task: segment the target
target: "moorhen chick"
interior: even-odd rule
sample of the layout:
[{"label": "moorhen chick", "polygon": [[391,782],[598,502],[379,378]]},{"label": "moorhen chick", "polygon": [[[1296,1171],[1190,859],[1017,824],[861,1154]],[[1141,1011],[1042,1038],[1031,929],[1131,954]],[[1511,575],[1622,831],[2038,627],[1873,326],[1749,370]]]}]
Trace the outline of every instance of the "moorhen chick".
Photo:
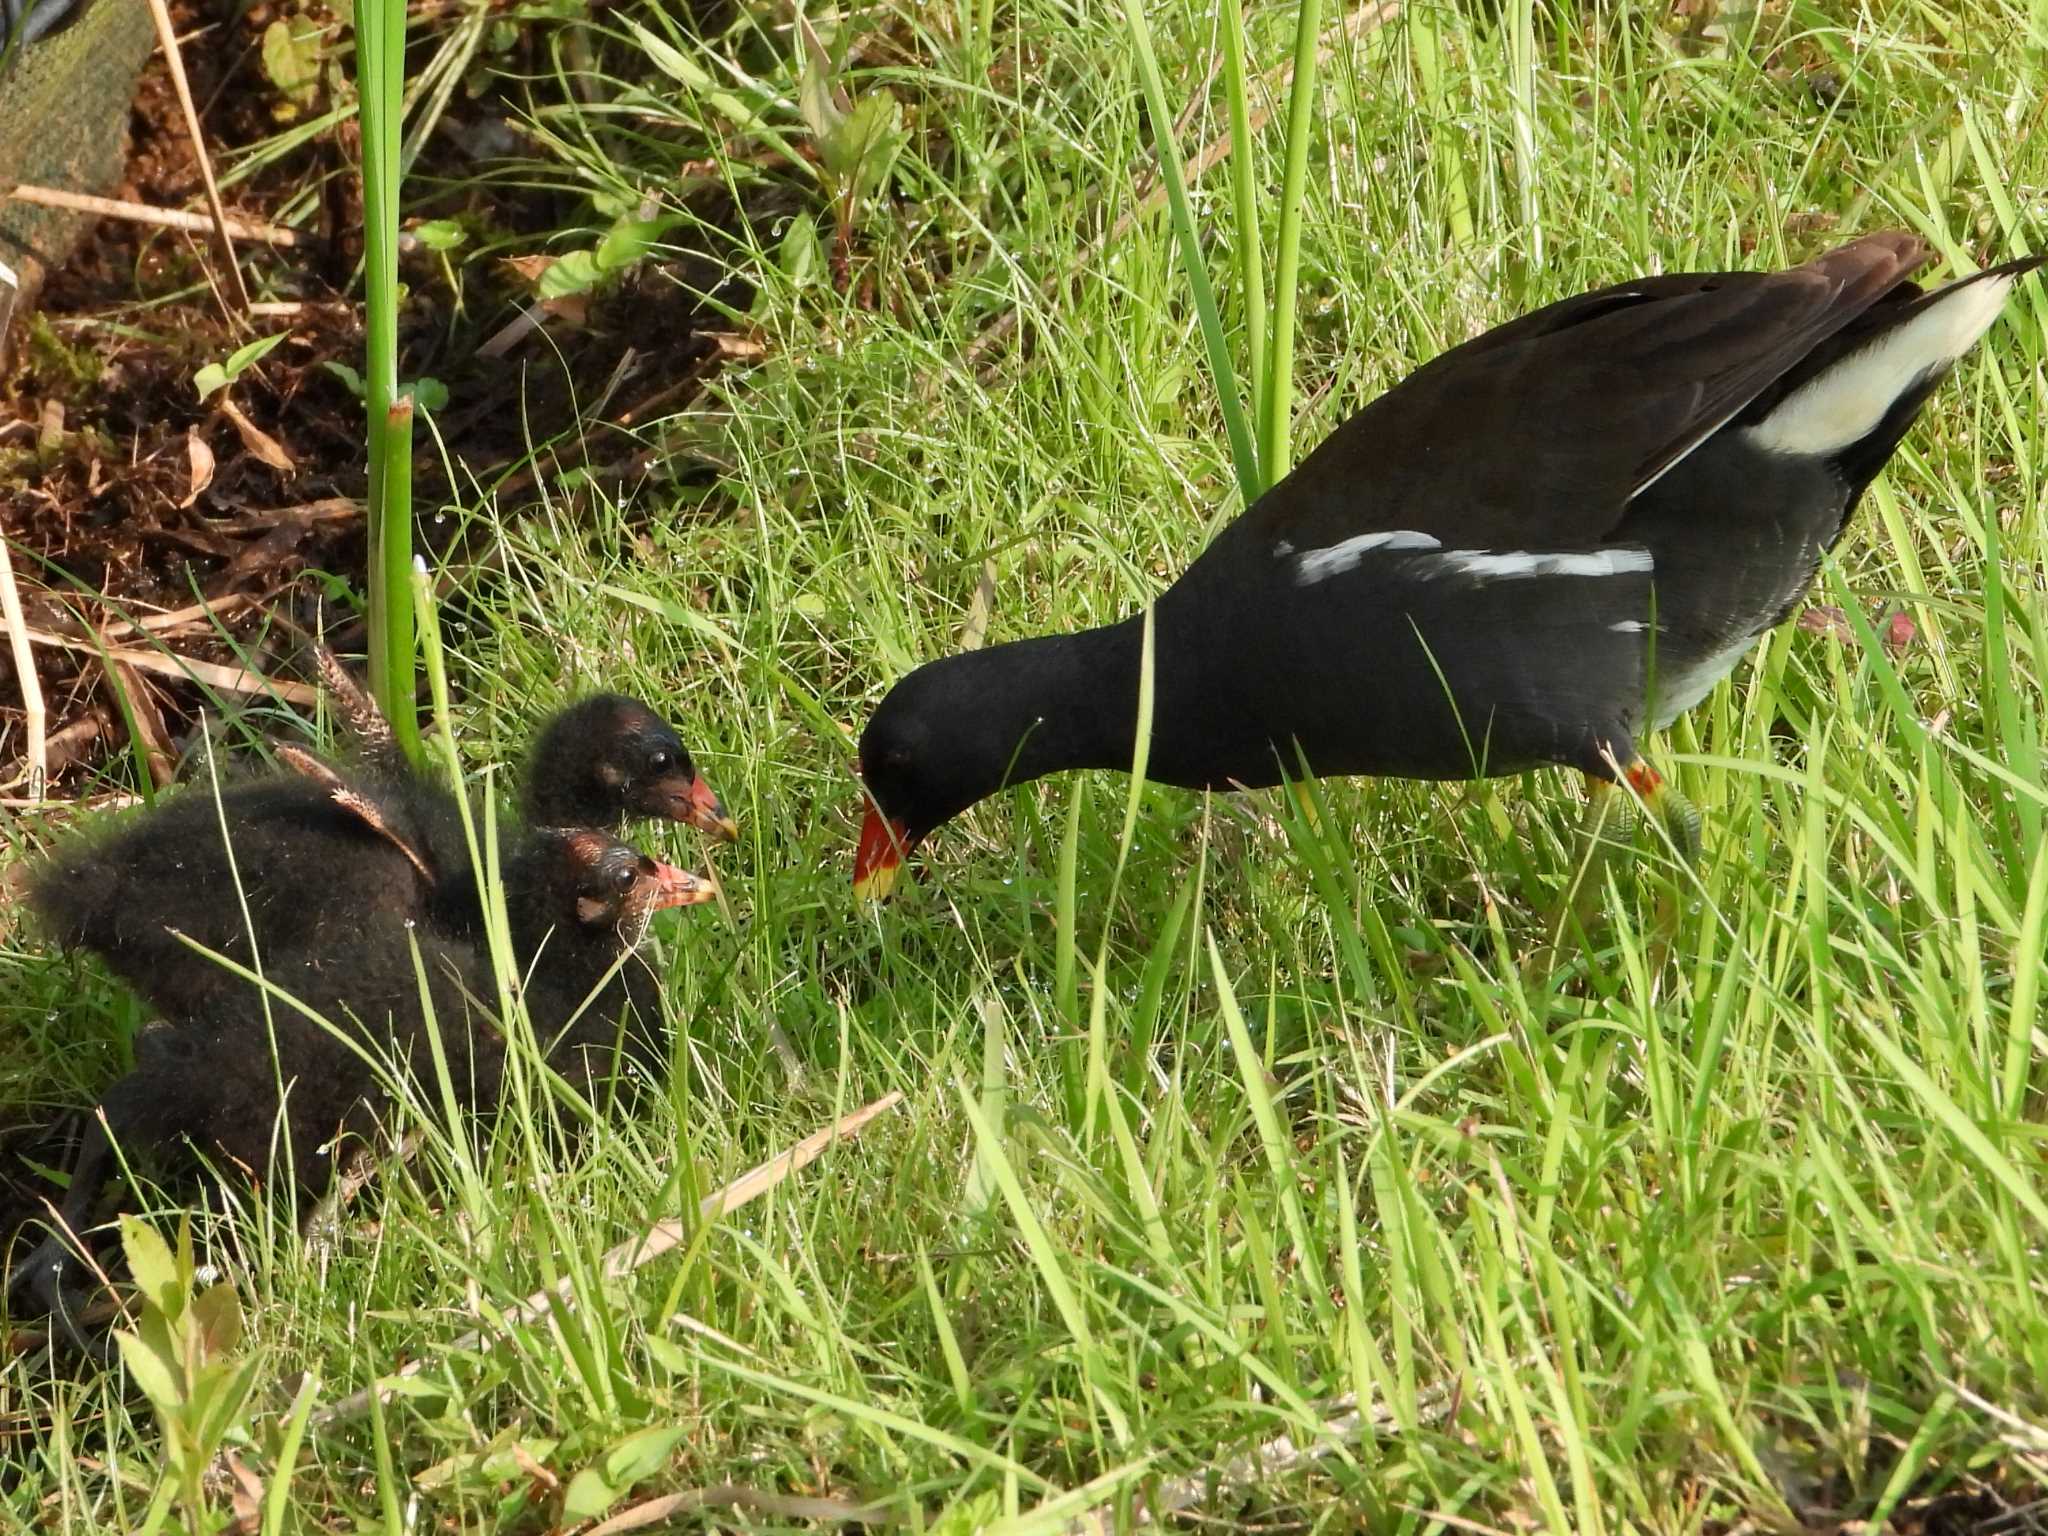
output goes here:
[{"label": "moorhen chick", "polygon": [[[270,1165],[282,1113],[292,1157],[291,1176],[305,1197],[321,1192],[339,1164],[330,1154],[344,1134],[365,1135],[388,1104],[374,1065],[396,1043],[400,1060],[416,1070],[426,1066],[420,975],[463,1107],[486,1115],[495,1105],[504,1064],[503,1038],[487,1010],[497,995],[482,948],[423,929],[397,911],[377,910],[308,933],[303,945],[266,953],[266,978],[354,1039],[350,1040],[216,965],[207,988],[181,978],[174,1005],[150,987],[141,989],[167,1016],[138,1037],[135,1069],[110,1088],[81,1145],[59,1227],[9,1282],[33,1290],[78,1344],[60,1282],[66,1251],[61,1233],[85,1222],[112,1144],[161,1154],[185,1141],[259,1171]],[[509,932],[530,1020],[550,1064],[585,1083],[605,1076],[615,1043],[642,1066],[660,1061],[655,978],[633,954],[655,910],[712,899],[711,883],[648,857],[601,832],[549,830],[531,832],[506,864],[504,879]],[[265,880],[259,854],[244,851],[250,879]]]},{"label": "moorhen chick", "polygon": [[[528,825],[619,829],[628,819],[643,817],[682,820],[723,841],[736,841],[738,828],[697,768],[674,728],[647,704],[625,695],[605,692],[579,700],[547,717],[536,735],[522,783],[519,811]],[[412,773],[380,708],[327,647],[314,646],[315,665],[344,723],[357,742],[366,766],[386,778],[405,778]]]},{"label": "moorhen chick", "polygon": [[[1463,780],[1557,764],[1581,770],[1600,793],[1624,780],[1691,852],[1698,818],[1638,755],[1638,739],[1698,704],[1766,631],[1790,616],[1856,505],[1938,383],[1989,327],[2034,259],[2014,260],[1924,294],[1909,278],[1930,252],[1909,234],[1862,237],[1793,270],[1649,276],[1557,302],[1449,350],[1367,405],[1226,528],[1155,605],[1155,690],[1148,777],[1185,788],[1265,787],[1300,772]],[[909,846],[1000,787],[1071,769],[1131,766],[1144,616],[1102,628],[990,647],[928,663],[901,681],[874,712],[859,746],[867,804],[855,866],[856,890],[885,897]]]},{"label": "moorhen chick", "polygon": [[[226,971],[182,941],[179,934],[248,968],[290,954],[313,956],[332,951],[363,925],[392,918],[464,940],[480,929],[482,915],[454,800],[418,780],[394,785],[342,773],[304,755],[299,773],[228,782],[178,795],[105,835],[60,850],[31,874],[27,899],[51,937],[65,947],[91,949],[122,979],[168,1014],[190,1016],[216,997]],[[464,848],[460,862],[444,874],[433,865],[428,849]]]}]

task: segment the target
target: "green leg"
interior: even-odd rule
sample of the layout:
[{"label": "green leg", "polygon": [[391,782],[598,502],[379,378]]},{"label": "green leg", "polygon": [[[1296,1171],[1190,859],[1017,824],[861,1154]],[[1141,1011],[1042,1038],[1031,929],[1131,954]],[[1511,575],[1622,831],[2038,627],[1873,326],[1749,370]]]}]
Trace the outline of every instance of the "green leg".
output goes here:
[{"label": "green leg", "polygon": [[1698,860],[1702,850],[1702,817],[1697,808],[1673,785],[1666,781],[1641,758],[1636,756],[1625,769],[1626,782],[1661,825],[1682,859],[1690,863]]}]

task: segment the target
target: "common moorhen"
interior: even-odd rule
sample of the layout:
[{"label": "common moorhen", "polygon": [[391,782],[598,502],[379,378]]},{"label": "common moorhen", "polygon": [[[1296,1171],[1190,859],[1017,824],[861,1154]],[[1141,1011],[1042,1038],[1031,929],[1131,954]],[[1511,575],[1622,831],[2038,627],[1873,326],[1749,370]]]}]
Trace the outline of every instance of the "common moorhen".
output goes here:
[{"label": "common moorhen", "polygon": [[[697,768],[675,729],[649,706],[629,696],[607,692],[576,701],[545,720],[529,753],[519,805],[527,824],[616,830],[632,817],[654,817],[686,822],[724,841],[737,840],[738,828]],[[410,771],[381,709],[326,646],[314,647],[316,666],[341,718],[357,742],[366,765],[384,777],[403,778]]]},{"label": "common moorhen", "polygon": [[190,1017],[216,998],[226,971],[182,942],[180,934],[247,967],[290,954],[313,956],[334,951],[364,925],[386,918],[419,923],[455,938],[467,937],[482,924],[467,853],[445,873],[435,868],[428,850],[465,847],[455,802],[420,783],[390,785],[319,765],[299,773],[227,782],[218,793],[198,786],[127,822],[112,834],[61,849],[31,874],[27,899],[52,937],[66,947],[92,949],[121,978],[169,1014]]},{"label": "common moorhen", "polygon": [[[503,1039],[487,1010],[496,994],[482,949],[421,927],[399,911],[381,909],[307,931],[299,945],[266,952],[266,978],[327,1023],[215,966],[205,986],[181,975],[171,1003],[158,988],[140,987],[167,1017],[138,1037],[135,1069],[110,1089],[81,1146],[59,1229],[20,1268],[10,1285],[30,1287],[80,1344],[63,1295],[64,1228],[75,1229],[89,1213],[112,1142],[159,1154],[185,1141],[252,1169],[269,1168],[274,1148],[290,1147],[290,1175],[303,1194],[318,1193],[338,1165],[330,1154],[346,1135],[366,1134],[387,1104],[375,1065],[394,1044],[403,1064],[425,1065],[421,975],[462,1105],[481,1114],[494,1107],[504,1064]],[[615,1042],[642,1065],[658,1057],[658,998],[653,977],[633,954],[654,910],[709,900],[714,887],[597,831],[533,831],[505,866],[508,929],[530,1020],[550,1064],[588,1082],[605,1073]],[[243,849],[249,879],[266,882],[261,853]]]},{"label": "common moorhen", "polygon": [[[1854,508],[1937,384],[1992,323],[2033,258],[2009,262],[1925,294],[1907,279],[1930,255],[1918,238],[1882,232],[1854,241],[1790,271],[1651,276],[1563,300],[1457,346],[1373,401],[1227,527],[1155,605],[1155,690],[1148,777],[1185,788],[1267,787],[1299,772],[1465,780],[1553,764],[1581,769],[1598,790],[1624,779],[1686,844],[1697,818],[1638,756],[1637,734],[1661,728],[1702,700],[1762,634],[1791,614]],[[1128,768],[1133,758],[1143,615],[1098,629],[995,646],[928,663],[901,681],[876,709],[859,746],[867,805],[855,867],[856,890],[886,896],[908,847],[996,789],[1069,768]]]}]

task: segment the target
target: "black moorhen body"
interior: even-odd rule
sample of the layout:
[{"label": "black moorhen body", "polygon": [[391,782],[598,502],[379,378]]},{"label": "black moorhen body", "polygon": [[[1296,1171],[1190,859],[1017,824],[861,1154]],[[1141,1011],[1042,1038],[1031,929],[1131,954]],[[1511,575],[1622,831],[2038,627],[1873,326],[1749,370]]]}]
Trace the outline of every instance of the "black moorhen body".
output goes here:
[{"label": "black moorhen body", "polygon": [[[366,1134],[386,1104],[374,1065],[395,1044],[401,1061],[418,1070],[427,1063],[421,974],[462,1105],[483,1113],[495,1105],[504,1062],[502,1037],[489,1013],[497,995],[481,948],[425,929],[402,911],[380,908],[324,923],[265,953],[266,978],[354,1039],[353,1043],[216,965],[203,986],[181,972],[171,990],[138,984],[166,1016],[138,1037],[136,1068],[112,1087],[102,1102],[106,1128],[90,1123],[64,1207],[64,1224],[75,1228],[91,1209],[111,1139],[127,1148],[164,1151],[186,1141],[252,1169],[269,1168],[274,1148],[291,1147],[290,1176],[305,1194],[318,1193],[337,1165],[330,1153],[344,1134]],[[547,830],[531,832],[505,866],[506,909],[529,1017],[549,1062],[575,1079],[593,1081],[606,1073],[616,1045],[643,1067],[660,1061],[658,998],[653,977],[633,953],[654,910],[711,899],[711,884],[648,857],[601,832]],[[34,1287],[69,1330],[62,1289],[63,1241],[56,1234],[22,1265],[11,1284]],[[247,881],[268,882],[260,846],[237,839]],[[348,857],[366,861],[375,844],[362,843]]]},{"label": "black moorhen body", "polygon": [[[1689,810],[1637,756],[1637,739],[1699,703],[1763,633],[1790,615],[1854,508],[1937,384],[1989,327],[2033,259],[2010,262],[1925,294],[1907,278],[1930,254],[1916,237],[1869,235],[1789,271],[1653,276],[1567,299],[1484,334],[1433,360],[1358,413],[1228,527],[1156,603],[1151,779],[1185,787],[1270,786],[1299,771],[1464,780],[1555,764],[1579,768],[1599,787],[1623,777],[1683,835]],[[1100,629],[991,647],[926,664],[899,683],[870,719],[859,749],[869,802],[854,870],[857,890],[886,896],[909,845],[998,788],[1069,768],[1130,766],[1144,623],[1141,615]]]},{"label": "black moorhen body", "polygon": [[169,1014],[192,1015],[214,1000],[228,972],[181,941],[180,934],[245,966],[269,966],[280,956],[330,953],[368,923],[412,921],[458,939],[475,933],[482,920],[467,853],[445,873],[433,867],[427,849],[465,847],[454,799],[418,781],[385,782],[316,765],[300,772],[225,783],[216,799],[210,787],[196,787],[123,824],[114,834],[59,851],[30,877],[29,901],[51,936],[66,947],[92,949],[118,976]]}]

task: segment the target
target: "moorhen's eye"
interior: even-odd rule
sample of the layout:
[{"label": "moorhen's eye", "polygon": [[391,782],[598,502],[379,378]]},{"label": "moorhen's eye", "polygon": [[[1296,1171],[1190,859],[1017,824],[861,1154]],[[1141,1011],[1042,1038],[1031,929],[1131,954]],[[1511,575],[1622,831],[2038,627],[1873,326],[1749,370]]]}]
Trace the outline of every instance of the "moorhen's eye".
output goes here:
[{"label": "moorhen's eye", "polygon": [[638,876],[638,872],[631,866],[621,866],[615,872],[612,879],[612,883],[615,890],[622,892],[630,890]]},{"label": "moorhen's eye", "polygon": [[658,774],[665,774],[673,765],[674,759],[667,751],[657,751],[648,759],[648,766],[651,772]]}]

